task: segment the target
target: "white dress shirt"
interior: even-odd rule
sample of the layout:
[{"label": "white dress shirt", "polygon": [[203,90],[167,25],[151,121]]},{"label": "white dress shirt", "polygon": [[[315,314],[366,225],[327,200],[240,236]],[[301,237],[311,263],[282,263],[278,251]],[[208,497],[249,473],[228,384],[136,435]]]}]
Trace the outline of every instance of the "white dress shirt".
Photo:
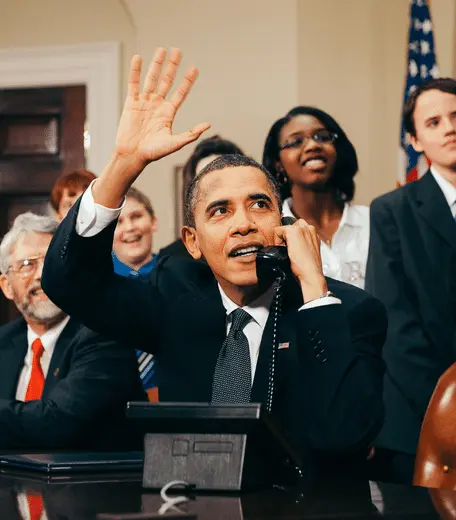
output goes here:
[{"label": "white dress shirt", "polygon": [[[30,508],[28,502],[26,493],[19,493],[17,496],[17,500],[19,512],[23,520],[31,520]],[[39,520],[48,520],[47,512],[44,510]]]},{"label": "white dress shirt", "polygon": [[430,166],[430,171],[441,190],[449,206],[452,213],[453,217],[456,217],[456,187],[454,186],[438,172],[434,166]]},{"label": "white dress shirt", "polygon": [[[241,307],[232,301],[225,293],[219,284],[218,286],[221,296],[223,305],[226,311],[227,317],[227,324],[226,335],[228,335],[231,325],[231,313],[236,309],[241,308],[249,314],[253,319],[244,327],[243,331],[248,341],[250,354],[252,383],[253,383],[261,342],[263,333],[269,316],[270,308],[274,296],[275,288],[271,287],[257,299],[248,305]],[[329,296],[311,301],[303,305],[299,310],[300,311],[326,305],[335,304],[340,304],[341,302],[338,298]]]},{"label": "white dress shirt", "polygon": [[44,351],[40,360],[40,364],[45,378],[46,378],[55,346],[60,335],[70,318],[68,316],[40,337],[28,326],[27,329],[27,337],[28,349],[24,360],[24,364],[19,377],[16,393],[16,400],[24,401],[31,375],[33,355],[32,346],[33,342],[39,337],[43,345]]},{"label": "white dress shirt", "polygon": [[[330,245],[322,240],[320,248],[324,275],[359,287],[364,289],[366,268],[369,244],[369,207],[345,203],[341,220]],[[283,215],[294,217],[291,206],[291,198],[284,200],[283,209]]]}]

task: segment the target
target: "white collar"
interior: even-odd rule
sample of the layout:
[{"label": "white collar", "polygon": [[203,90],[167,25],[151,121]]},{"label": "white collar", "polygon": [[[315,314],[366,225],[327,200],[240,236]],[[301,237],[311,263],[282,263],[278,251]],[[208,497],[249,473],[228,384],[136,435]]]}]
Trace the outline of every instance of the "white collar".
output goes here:
[{"label": "white collar", "polygon": [[[342,216],[339,224],[338,229],[343,227],[344,225],[348,225],[354,227],[361,227],[362,224],[357,217],[357,213],[351,210],[356,208],[356,206],[353,206],[349,203],[345,203]],[[283,202],[282,215],[291,217],[296,218],[291,208],[291,204],[292,198],[290,197]]]},{"label": "white collar", "polygon": [[435,167],[431,165],[430,170],[434,178],[441,190],[451,209],[456,200],[456,187],[454,186],[437,171]]},{"label": "white collar", "polygon": [[35,339],[40,338],[44,349],[46,353],[52,354],[56,343],[60,335],[67,324],[70,318],[68,315],[64,319],[41,336],[39,336],[27,325],[27,337],[29,348]]},{"label": "white collar", "polygon": [[[265,328],[269,313],[270,306],[274,295],[275,288],[272,286],[258,298],[246,306],[243,306],[242,309],[249,313],[259,326],[263,329]],[[229,315],[240,306],[235,303],[228,297],[219,284],[218,285],[219,291],[221,295],[223,305],[226,311],[227,315]]]}]

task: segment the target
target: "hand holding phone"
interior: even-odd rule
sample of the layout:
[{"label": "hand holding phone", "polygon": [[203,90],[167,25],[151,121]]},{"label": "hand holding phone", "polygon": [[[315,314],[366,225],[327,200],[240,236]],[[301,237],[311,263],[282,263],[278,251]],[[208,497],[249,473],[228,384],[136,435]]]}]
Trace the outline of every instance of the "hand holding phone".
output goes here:
[{"label": "hand holding phone", "polygon": [[301,286],[303,293],[304,303],[316,299],[325,294],[328,290],[322,267],[322,263],[320,251],[320,240],[314,227],[307,224],[303,219],[299,219],[293,225],[283,225],[275,228],[276,244],[278,246],[286,245],[291,271],[298,280]]}]

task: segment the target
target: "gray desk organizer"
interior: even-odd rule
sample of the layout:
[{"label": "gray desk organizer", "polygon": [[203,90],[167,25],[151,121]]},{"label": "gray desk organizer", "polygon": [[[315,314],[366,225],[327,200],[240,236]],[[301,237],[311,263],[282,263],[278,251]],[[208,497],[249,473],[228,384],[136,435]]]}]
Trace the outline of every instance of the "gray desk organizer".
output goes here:
[{"label": "gray desk organizer", "polygon": [[291,473],[296,478],[295,466],[302,466],[298,456],[282,436],[260,404],[251,403],[244,405],[215,405],[196,403],[128,403],[127,416],[138,421],[145,434],[143,487],[156,489],[173,480],[183,480],[195,486],[196,490],[223,491],[237,491],[254,488],[272,482],[280,474]]}]

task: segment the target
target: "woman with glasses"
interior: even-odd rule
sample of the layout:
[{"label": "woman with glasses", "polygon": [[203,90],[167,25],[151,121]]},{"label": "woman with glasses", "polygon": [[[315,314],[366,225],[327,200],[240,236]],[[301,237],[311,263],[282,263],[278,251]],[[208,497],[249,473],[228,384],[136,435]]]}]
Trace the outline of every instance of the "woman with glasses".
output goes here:
[{"label": "woman with glasses", "polygon": [[263,155],[263,165],[275,175],[281,186],[283,201],[283,215],[303,219],[315,227],[321,240],[321,251],[324,274],[331,277],[363,288],[369,243],[369,207],[351,204],[355,190],[354,177],[358,170],[356,151],[343,130],[333,118],[323,111],[313,107],[299,106],[294,108],[272,126],[266,139]]}]

